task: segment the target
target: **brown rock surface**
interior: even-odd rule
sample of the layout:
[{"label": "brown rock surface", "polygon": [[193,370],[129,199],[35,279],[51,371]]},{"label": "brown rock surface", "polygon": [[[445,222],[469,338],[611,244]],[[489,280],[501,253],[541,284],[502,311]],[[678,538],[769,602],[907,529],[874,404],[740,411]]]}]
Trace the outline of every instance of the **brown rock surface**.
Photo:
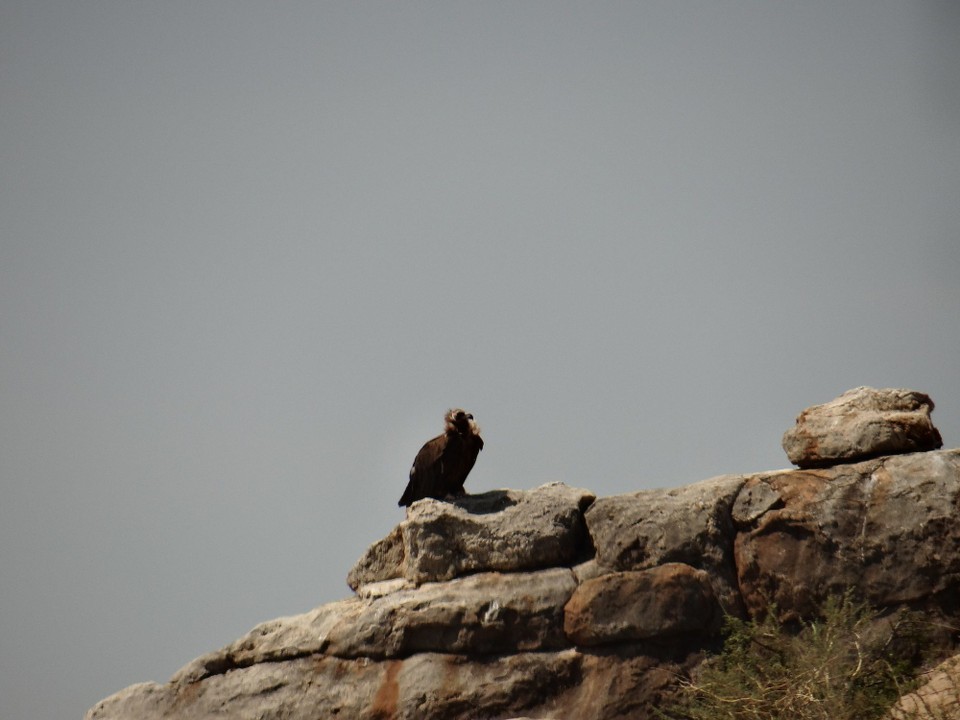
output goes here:
[{"label": "brown rock surface", "polygon": [[719,630],[722,613],[713,593],[708,574],[680,563],[668,563],[648,570],[611,573],[589,580],[578,587],[565,608],[564,628],[568,637],[578,645],[585,646],[667,637],[698,631],[707,636]]},{"label": "brown rock surface", "polygon": [[880,456],[938,449],[942,446],[942,440],[930,417],[934,404],[928,395],[910,390],[858,387],[825,404],[813,406],[800,413],[794,426],[784,433],[782,445],[790,461],[802,468],[824,467],[846,462],[855,462]]}]

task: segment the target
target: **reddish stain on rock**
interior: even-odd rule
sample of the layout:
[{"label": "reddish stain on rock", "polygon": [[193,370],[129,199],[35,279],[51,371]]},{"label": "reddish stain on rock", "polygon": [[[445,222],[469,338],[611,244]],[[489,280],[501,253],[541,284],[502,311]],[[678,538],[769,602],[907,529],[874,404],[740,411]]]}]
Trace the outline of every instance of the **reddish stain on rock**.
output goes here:
[{"label": "reddish stain on rock", "polygon": [[397,707],[399,698],[399,686],[397,678],[404,662],[400,660],[392,660],[385,663],[386,667],[383,680],[373,700],[371,708],[371,717],[377,720],[392,720],[397,717],[398,711]]}]

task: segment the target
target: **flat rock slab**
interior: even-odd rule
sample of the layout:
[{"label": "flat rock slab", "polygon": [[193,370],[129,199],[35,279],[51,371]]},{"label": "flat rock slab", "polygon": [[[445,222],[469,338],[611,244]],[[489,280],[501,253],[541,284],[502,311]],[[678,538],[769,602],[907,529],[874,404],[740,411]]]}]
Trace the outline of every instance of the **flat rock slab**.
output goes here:
[{"label": "flat rock slab", "polygon": [[589,580],[580,585],[566,605],[564,627],[569,639],[581,647],[675,636],[683,633],[698,632],[714,633],[719,630],[722,612],[713,592],[708,574],[681,563],[670,563],[647,570],[612,573]]},{"label": "flat rock slab", "polygon": [[563,608],[577,586],[573,572],[565,567],[527,573],[483,573],[440,583],[427,583],[415,589],[403,590],[364,602],[327,632],[324,652],[343,657],[393,658],[426,652],[468,653],[478,655],[538,650],[552,650],[569,646],[563,631]]},{"label": "flat rock slab", "polygon": [[488,571],[517,572],[572,565],[590,548],[582,513],[595,498],[591,492],[553,482],[530,491],[502,490],[461,498],[452,503],[429,499],[416,502],[409,508],[407,516],[389,535],[371,546],[348,575],[348,583],[355,591],[367,584],[402,577],[416,584],[447,580],[472,573]]},{"label": "flat rock slab", "polygon": [[173,682],[163,685],[148,683],[132,686],[98,703],[85,715],[85,720],[159,720],[166,717],[181,720],[211,720],[228,717],[240,720],[312,720],[337,717],[364,720],[475,720],[479,708],[489,717],[507,717],[533,709],[584,681],[580,673],[581,656],[573,650],[548,653],[526,653],[501,657],[470,659],[457,655],[428,653],[401,660],[346,659],[329,656],[314,656],[278,663],[259,664],[210,677],[200,682]]},{"label": "flat rock slab", "polygon": [[316,654],[326,654],[344,658],[400,658],[423,652],[469,653],[476,655],[552,650],[570,646],[563,631],[563,609],[577,585],[570,569],[557,568],[538,572],[509,574],[483,573],[443,583],[433,583],[366,599],[354,598],[324,605],[310,612],[263,623],[229,646],[196,659],[174,676],[174,682],[194,682],[218,674],[258,664],[286,661]]},{"label": "flat rock slab", "polygon": [[811,615],[831,595],[840,595],[854,587],[861,598],[878,607],[932,601],[960,585],[960,523],[956,522],[960,499],[960,451],[953,450],[894,456],[824,469],[798,470],[750,476],[733,509],[733,517],[740,528],[735,545],[739,582],[748,611],[761,614],[774,601],[785,619]]},{"label": "flat rock slab", "polygon": [[175,684],[196,683],[209,677],[260,664],[275,664],[324,653],[328,645],[328,635],[345,622],[360,615],[369,603],[358,598],[351,598],[320,606],[306,613],[274,619],[258,625],[245,635],[224,648],[202,655],[179,670],[170,681]]},{"label": "flat rock slab", "polygon": [[881,456],[939,449],[943,442],[930,417],[935,403],[924,393],[903,389],[876,389],[868,387],[858,387],[825,404],[813,406],[800,413],[794,426],[784,433],[782,445],[790,461],[802,468],[826,467],[840,463],[856,462]]}]

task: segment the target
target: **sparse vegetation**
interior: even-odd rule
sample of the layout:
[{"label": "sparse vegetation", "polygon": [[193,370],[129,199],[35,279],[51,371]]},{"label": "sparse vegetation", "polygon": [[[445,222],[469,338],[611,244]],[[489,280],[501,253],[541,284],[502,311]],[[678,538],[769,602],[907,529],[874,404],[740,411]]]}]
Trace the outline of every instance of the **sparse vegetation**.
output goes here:
[{"label": "sparse vegetation", "polygon": [[[915,671],[925,641],[918,615],[904,612],[885,617],[847,596],[828,601],[819,620],[789,626],[778,622],[775,607],[763,619],[744,621],[734,618],[727,619],[723,651],[702,664],[693,678],[686,681],[675,704],[658,712],[664,720],[868,720],[885,717],[896,700],[916,686]],[[923,708],[923,701],[911,713],[898,715],[901,719],[919,718],[959,720],[960,712]]]}]

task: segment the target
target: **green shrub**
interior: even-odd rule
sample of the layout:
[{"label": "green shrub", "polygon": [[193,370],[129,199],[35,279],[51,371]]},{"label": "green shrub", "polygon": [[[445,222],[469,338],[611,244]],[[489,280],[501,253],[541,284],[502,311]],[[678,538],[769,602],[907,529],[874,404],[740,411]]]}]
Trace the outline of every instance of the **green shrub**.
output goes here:
[{"label": "green shrub", "polygon": [[916,617],[903,613],[884,618],[848,595],[827,602],[821,619],[789,627],[778,621],[775,607],[762,620],[744,621],[730,617],[725,623],[723,652],[704,661],[692,680],[685,682],[675,705],[658,713],[667,720],[869,720],[883,716],[893,702],[910,687],[910,680],[923,643]]}]

